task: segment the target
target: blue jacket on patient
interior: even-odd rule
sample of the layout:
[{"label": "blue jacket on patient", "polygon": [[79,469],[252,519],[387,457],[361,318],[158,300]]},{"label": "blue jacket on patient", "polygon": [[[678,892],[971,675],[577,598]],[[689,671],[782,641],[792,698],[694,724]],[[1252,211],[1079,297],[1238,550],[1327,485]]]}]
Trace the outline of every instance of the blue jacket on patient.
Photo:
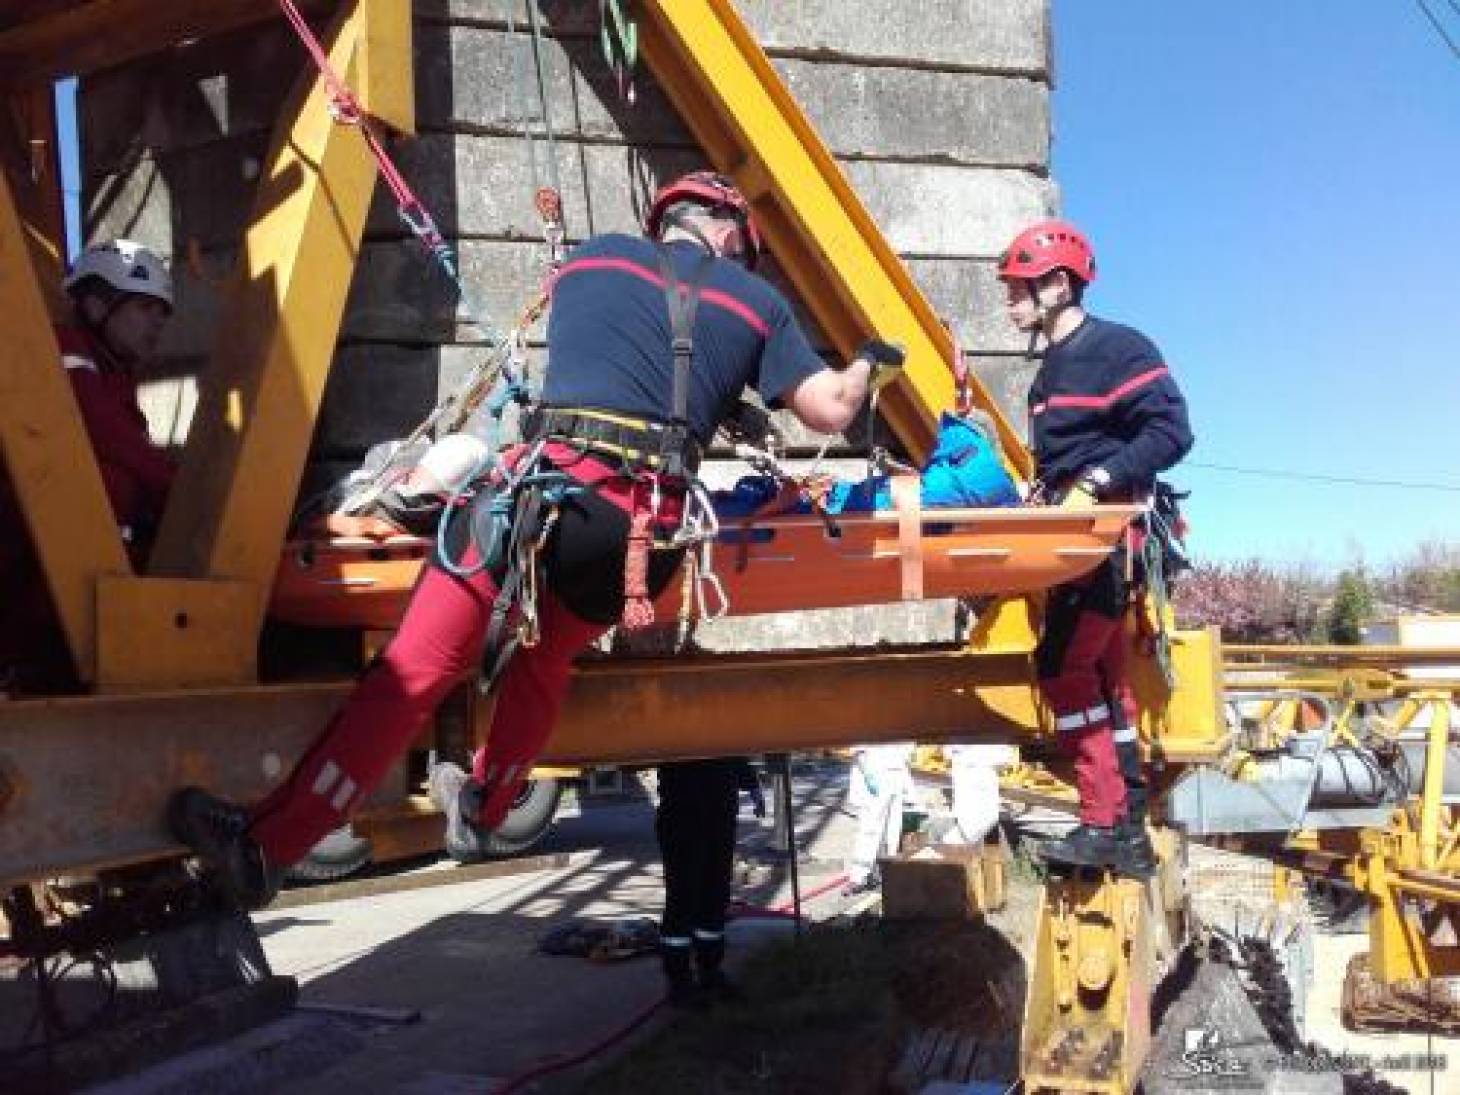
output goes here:
[{"label": "blue jacket on patient", "polygon": [[[946,411],[941,415],[936,446],[921,470],[921,503],[924,508],[997,507],[1016,506],[1021,502],[1013,480],[1000,461],[996,445],[981,426]],[[855,482],[837,482],[824,502],[830,514],[892,510],[890,477],[882,475]],[[723,518],[747,517],[777,495],[780,486],[769,476],[750,476],[740,479],[732,490],[714,492],[716,513]],[[810,512],[810,505],[803,501],[791,512]]]}]

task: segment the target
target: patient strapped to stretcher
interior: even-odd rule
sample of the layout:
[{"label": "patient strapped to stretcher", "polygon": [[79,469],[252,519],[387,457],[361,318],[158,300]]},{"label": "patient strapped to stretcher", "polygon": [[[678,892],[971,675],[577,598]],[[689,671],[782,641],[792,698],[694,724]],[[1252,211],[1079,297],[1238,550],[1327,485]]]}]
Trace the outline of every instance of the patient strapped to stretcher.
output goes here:
[{"label": "patient strapped to stretcher", "polygon": [[[936,446],[918,473],[920,484],[920,504],[923,509],[962,507],[970,508],[1016,506],[1021,500],[1016,485],[1002,463],[991,426],[975,417],[961,417],[945,411],[941,416]],[[769,475],[746,476],[738,481],[732,490],[713,492],[717,515],[726,520],[764,514],[819,511],[829,514],[886,511],[896,508],[893,498],[893,476],[879,473],[855,482],[826,478],[788,493],[786,485]]]},{"label": "patient strapped to stretcher", "polygon": [[[375,476],[383,460],[393,468],[387,484],[363,505],[339,507],[327,520],[327,528],[336,535],[383,537],[401,534],[431,536],[446,504],[487,467],[487,448],[477,438],[464,434],[451,434],[413,454],[374,449],[362,469],[338,488],[347,500],[354,486]],[[918,473],[922,509],[1017,506],[1021,502],[1015,483],[1002,463],[991,426],[976,416],[962,417],[944,411],[934,449]],[[717,517],[731,521],[759,515],[820,512],[831,515],[894,510],[892,475],[876,474],[855,482],[816,475],[796,486],[765,473],[742,477],[731,490],[712,492]]]},{"label": "patient strapped to stretcher", "polygon": [[[792,474],[773,459],[749,461],[767,474],[747,477],[713,499],[721,527],[710,543],[720,552],[715,568],[731,615],[1038,591],[1078,578],[1116,548],[1140,505],[1110,505],[1073,509],[1024,505],[992,439],[994,430],[976,420],[944,414],[933,452],[919,472],[850,482]],[[435,549],[428,526],[413,534],[391,509],[410,508],[418,518],[443,511],[479,474],[485,447],[446,438],[406,478],[397,478],[356,516],[337,512],[287,545],[269,607],[275,620],[309,626],[393,627],[427,559]],[[686,612],[683,590],[670,588],[655,606],[663,620]],[[714,608],[696,602],[687,611],[702,616]]]}]

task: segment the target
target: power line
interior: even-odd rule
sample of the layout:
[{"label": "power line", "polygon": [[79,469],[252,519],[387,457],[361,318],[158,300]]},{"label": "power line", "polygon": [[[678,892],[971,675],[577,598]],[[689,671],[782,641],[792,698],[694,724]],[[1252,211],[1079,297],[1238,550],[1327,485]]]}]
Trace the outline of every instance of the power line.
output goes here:
[{"label": "power line", "polygon": [[[1424,14],[1436,32],[1444,41],[1454,56],[1460,61],[1460,47],[1447,31],[1441,22],[1424,0],[1415,0],[1416,4]],[[1455,0],[1448,0],[1452,9],[1460,13],[1460,8],[1456,5]]]},{"label": "power line", "polygon": [[1339,485],[1460,493],[1460,484],[1375,479],[1361,477],[1332,475],[1246,467],[1190,461],[1185,461],[1181,466],[1266,478],[1318,482]]}]

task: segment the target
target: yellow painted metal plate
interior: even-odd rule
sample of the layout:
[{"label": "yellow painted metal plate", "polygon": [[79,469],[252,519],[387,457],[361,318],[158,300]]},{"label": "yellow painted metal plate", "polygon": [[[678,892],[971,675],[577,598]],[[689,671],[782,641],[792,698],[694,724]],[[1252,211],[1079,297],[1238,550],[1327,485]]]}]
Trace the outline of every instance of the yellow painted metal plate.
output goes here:
[{"label": "yellow painted metal plate", "polygon": [[251,619],[257,600],[256,590],[248,583],[106,576],[97,585],[98,655],[97,687],[104,691],[130,691],[248,683],[255,679],[257,642],[251,628],[239,624]]}]

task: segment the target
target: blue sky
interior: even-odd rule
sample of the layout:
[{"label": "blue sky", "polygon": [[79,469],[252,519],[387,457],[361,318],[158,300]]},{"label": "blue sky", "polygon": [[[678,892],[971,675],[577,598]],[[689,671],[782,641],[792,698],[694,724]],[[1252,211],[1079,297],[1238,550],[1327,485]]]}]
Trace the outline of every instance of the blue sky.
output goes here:
[{"label": "blue sky", "polygon": [[[1460,542],[1460,63],[1414,3],[1367,0],[1291,0],[1196,4],[1154,0],[1053,0],[1056,86],[1054,164],[1066,214],[1090,233],[1100,261],[1100,278],[1088,301],[1093,311],[1146,330],[1162,347],[1191,403],[1198,447],[1171,479],[1194,490],[1189,505],[1196,552],[1211,559],[1250,556],[1341,566],[1357,555],[1380,566],[1423,537]],[[1449,492],[1331,484],[1215,471],[1195,464],[1453,485]],[[1428,1],[1460,39],[1460,13],[1445,0]]]}]

